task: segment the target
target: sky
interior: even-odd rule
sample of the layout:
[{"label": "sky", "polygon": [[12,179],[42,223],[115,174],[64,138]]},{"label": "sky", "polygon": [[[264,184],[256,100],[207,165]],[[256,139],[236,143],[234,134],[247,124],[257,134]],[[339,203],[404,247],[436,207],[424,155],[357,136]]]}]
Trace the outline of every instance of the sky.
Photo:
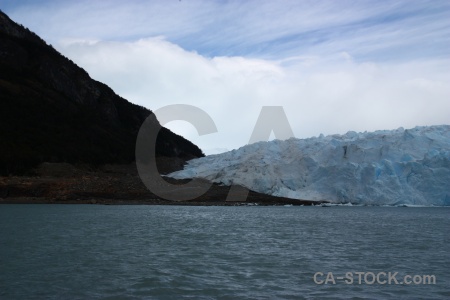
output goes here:
[{"label": "sky", "polygon": [[168,123],[167,127],[195,143],[208,155],[245,146],[249,141],[263,106],[281,106],[296,138],[306,138],[319,135],[342,134],[351,131],[359,132],[431,125],[450,124],[450,1],[386,1],[382,0],[338,1],[287,0],[269,1],[211,1],[177,0],[141,1],[93,0],[89,1],[57,0],[31,1],[0,0],[0,9],[17,22],[29,28],[89,73],[91,77],[108,85],[118,94],[132,102],[154,110],[173,104],[190,104],[203,110],[215,121],[218,132],[200,137],[192,124],[181,120]]}]

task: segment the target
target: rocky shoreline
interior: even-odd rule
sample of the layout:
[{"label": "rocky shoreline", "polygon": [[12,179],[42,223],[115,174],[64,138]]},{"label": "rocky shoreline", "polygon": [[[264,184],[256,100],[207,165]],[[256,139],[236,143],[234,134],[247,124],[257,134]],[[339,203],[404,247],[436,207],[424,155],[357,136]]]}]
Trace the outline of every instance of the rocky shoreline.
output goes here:
[{"label": "rocky shoreline", "polygon": [[[250,191],[245,201],[226,201],[230,187],[213,184],[209,190],[201,196],[189,201],[174,201],[166,200],[154,194],[145,187],[138,175],[135,164],[121,165],[105,165],[94,169],[86,166],[76,166],[64,163],[43,163],[27,176],[14,176],[0,177],[0,204],[82,204],[127,205],[131,204],[162,205],[215,205],[226,206],[249,205],[309,205],[321,203],[316,201],[298,200],[271,196]],[[169,158],[160,158],[158,162],[158,169],[163,175],[183,167],[184,162],[179,159]],[[165,179],[169,183],[175,185],[185,184],[188,180]]]}]

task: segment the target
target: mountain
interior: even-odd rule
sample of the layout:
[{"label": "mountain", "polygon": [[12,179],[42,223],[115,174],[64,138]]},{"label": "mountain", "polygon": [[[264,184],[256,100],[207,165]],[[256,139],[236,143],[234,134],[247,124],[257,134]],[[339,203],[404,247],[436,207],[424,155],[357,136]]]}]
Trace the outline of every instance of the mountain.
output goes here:
[{"label": "mountain", "polygon": [[[108,163],[126,163],[134,161],[136,137],[141,124],[152,113],[148,109],[131,103],[115,94],[108,86],[90,78],[87,72],[59,53],[34,33],[12,21],[7,15],[0,11],[0,175],[23,172],[42,162],[62,162],[91,164],[98,165]],[[205,156],[196,145],[164,128],[160,129],[156,146],[156,156],[163,156],[189,158]],[[161,127],[156,122],[154,126]]]},{"label": "mountain", "polygon": [[376,205],[400,205],[404,204],[450,206],[450,125],[419,127],[406,130],[402,129],[360,133],[350,132],[344,135],[334,135],[309,138],[255,143],[230,152],[205,157],[189,161],[184,170],[167,175],[175,179],[200,178],[227,185],[235,184],[244,186],[254,191],[271,195],[306,200],[327,200],[337,203],[346,203]]}]

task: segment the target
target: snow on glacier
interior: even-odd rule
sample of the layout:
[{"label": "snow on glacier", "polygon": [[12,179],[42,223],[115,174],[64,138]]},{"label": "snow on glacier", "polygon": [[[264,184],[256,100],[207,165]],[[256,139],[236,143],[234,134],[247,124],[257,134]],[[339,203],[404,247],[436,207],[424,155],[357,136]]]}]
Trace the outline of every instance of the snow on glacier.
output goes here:
[{"label": "snow on glacier", "polygon": [[268,142],[260,142],[242,147],[236,150],[189,161],[183,170],[167,175],[176,179],[193,178],[201,178],[226,185],[237,184],[258,192],[297,199],[316,200],[325,200],[337,203],[345,203],[381,205],[397,205],[401,204],[450,206],[450,125],[419,127],[406,130],[402,129],[359,133],[351,132],[341,135],[322,136],[305,139],[291,139],[284,141],[276,140]]}]

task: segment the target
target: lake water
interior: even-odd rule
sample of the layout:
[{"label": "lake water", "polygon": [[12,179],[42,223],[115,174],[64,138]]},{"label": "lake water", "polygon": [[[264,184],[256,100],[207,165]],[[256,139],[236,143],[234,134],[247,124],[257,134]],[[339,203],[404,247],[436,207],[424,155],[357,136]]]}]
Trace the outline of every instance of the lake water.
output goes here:
[{"label": "lake water", "polygon": [[[350,297],[375,299],[386,298],[403,298],[450,299],[450,233],[450,208],[346,207],[211,207],[155,206],[47,205],[0,205],[0,299],[274,299],[346,299]],[[427,281],[422,275],[434,275],[436,284],[402,284],[405,275],[411,275],[410,281]],[[350,271],[354,282],[337,279]]]}]

